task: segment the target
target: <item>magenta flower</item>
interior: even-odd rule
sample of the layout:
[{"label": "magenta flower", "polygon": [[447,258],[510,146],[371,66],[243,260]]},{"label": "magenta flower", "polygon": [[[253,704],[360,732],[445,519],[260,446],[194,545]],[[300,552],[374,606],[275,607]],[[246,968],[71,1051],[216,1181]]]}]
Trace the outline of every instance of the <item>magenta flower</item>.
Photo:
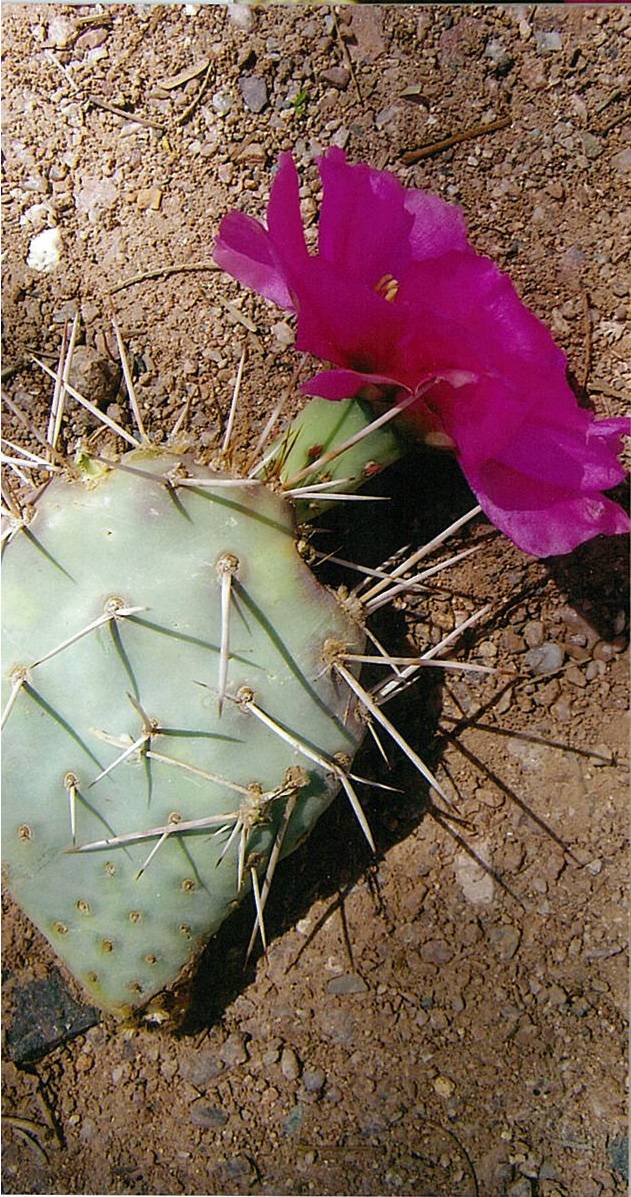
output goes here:
[{"label": "magenta flower", "polygon": [[301,220],[298,176],[291,156],[282,153],[268,203],[267,226],[237,211],[223,219],[213,256],[222,268],[278,305],[297,313],[296,347],[334,364],[304,385],[305,392],[333,399],[361,396],[395,403],[416,395],[405,416],[426,441],[453,447],[465,476],[487,516],[521,548],[537,557],[565,553],[598,533],[624,533],[630,524],[622,508],[602,494],[625,476],[617,457],[630,424],[623,419],[597,421],[578,405],[566,378],[566,360],[544,325],[520,301],[509,278],[470,246],[461,212],[433,195],[403,187],[393,175],[364,165],[350,166],[341,150],[332,148],[318,161],[323,187],[317,254],[308,253]]}]

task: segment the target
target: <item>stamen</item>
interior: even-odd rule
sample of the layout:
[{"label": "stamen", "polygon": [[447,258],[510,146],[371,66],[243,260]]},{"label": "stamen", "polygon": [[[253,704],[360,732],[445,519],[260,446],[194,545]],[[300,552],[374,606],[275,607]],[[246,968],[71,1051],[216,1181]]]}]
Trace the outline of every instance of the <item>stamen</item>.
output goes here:
[{"label": "stamen", "polygon": [[386,272],[374,286],[374,291],[388,302],[392,302],[395,299],[399,289],[399,281],[392,275]]}]

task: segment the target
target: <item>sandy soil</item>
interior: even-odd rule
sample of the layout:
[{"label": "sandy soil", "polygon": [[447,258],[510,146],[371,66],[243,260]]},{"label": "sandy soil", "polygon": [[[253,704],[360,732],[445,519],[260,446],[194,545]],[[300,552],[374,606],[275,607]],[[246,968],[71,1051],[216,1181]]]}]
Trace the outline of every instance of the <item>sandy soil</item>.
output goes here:
[{"label": "sandy soil", "polygon": [[[401,787],[403,794],[367,804],[379,851],[372,860],[344,803],[336,803],[303,850],[281,868],[267,913],[270,951],[242,970],[252,912],[240,914],[207,950],[194,983],[192,1005],[182,1029],[120,1030],[105,1022],[54,1049],[29,1068],[4,1064],[6,1193],[232,1193],[407,1194],[428,1197],[613,1197],[626,1191],[624,1056],[626,1008],[626,559],[621,539],[591,543],[562,561],[534,562],[481,522],[459,540],[480,550],[425,599],[403,604],[386,619],[382,635],[405,650],[437,640],[463,612],[491,599],[492,613],[459,648],[463,658],[517,671],[518,676],[433,678],[409,693],[392,714],[457,802],[459,821],[432,818],[417,775],[396,761],[388,772],[375,749],[366,748],[360,766]],[[250,353],[237,436],[253,440],[292,367],[291,321],[207,268],[218,221],[232,207],[262,215],[276,153],[292,148],[303,173],[305,211],[314,216],[318,191],[313,156],[330,143],[464,205],[474,243],[510,271],[527,303],[553,327],[584,400],[602,416],[621,412],[629,392],[628,237],[623,197],[631,156],[623,98],[628,90],[631,14],[627,8],[417,6],[249,11],[190,6],[4,6],[4,379],[8,396],[44,428],[51,391],[30,355],[55,363],[65,321],[80,311],[84,350],[80,381],[117,420],[130,419],[118,387],[112,314],[130,348],[143,412],[154,438],[165,435],[183,408],[200,447],[211,446],[222,422],[243,343]],[[472,500],[454,464],[429,456],[405,462],[378,481],[394,501],[369,526],[351,513],[329,519],[319,541],[372,565],[405,542],[419,543],[467,509]],[[9,1028],[22,987],[54,967],[51,950],[7,900],[4,967]],[[506,114],[511,124],[405,166],[403,153]],[[47,275],[26,264],[33,238],[47,227],[60,230],[60,263]],[[68,447],[95,430],[91,417],[73,408],[63,433]],[[538,674],[529,650],[554,644],[562,649],[558,668]],[[138,273],[195,263],[203,268],[129,282]]]}]

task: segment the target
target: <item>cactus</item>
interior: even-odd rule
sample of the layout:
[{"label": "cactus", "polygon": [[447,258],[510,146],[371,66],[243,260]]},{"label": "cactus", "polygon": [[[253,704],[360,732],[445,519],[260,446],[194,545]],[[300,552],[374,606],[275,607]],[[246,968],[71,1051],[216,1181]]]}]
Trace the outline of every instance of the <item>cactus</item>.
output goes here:
[{"label": "cactus", "polygon": [[264,940],[263,908],[277,860],[297,848],[341,787],[372,846],[350,765],[367,725],[358,704],[356,676],[364,644],[364,609],[322,587],[297,551],[295,507],[303,520],[332,494],[355,487],[402,451],[397,437],[386,427],[370,431],[371,416],[358,402],[334,406],[315,400],[252,476],[225,471],[226,453],[209,469],[175,448],[159,449],[145,442],[115,462],[80,456],[76,466],[56,477],[5,546],[3,631],[4,745],[3,859],[10,890],[97,1004],[121,1016],[139,1008],[173,982],[246,893],[253,891],[258,930]]}]

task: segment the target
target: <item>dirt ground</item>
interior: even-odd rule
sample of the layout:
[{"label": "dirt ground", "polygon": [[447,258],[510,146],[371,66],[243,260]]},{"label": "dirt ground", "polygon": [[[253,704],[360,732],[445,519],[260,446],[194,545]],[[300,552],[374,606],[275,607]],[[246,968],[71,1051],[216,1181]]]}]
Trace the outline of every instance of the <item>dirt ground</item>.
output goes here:
[{"label": "dirt ground", "polygon": [[[379,851],[372,859],[344,802],[335,803],[306,846],[280,869],[267,913],[269,952],[242,970],[252,911],[237,916],[208,948],[194,981],[191,1008],[179,1033],[159,1025],[121,1031],[105,1020],[26,1067],[4,1062],[5,1193],[404,1194],[420,1197],[609,1197],[626,1192],[625,1088],[627,837],[626,547],[621,538],[592,542],[565,559],[537,563],[480,521],[456,541],[480,549],[424,598],[403,603],[385,619],[382,636],[405,651],[438,640],[464,613],[489,600],[492,612],[458,647],[462,657],[513,672],[432,677],[399,700],[392,717],[429,761],[457,806],[459,821],[433,818],[417,774],[394,759],[388,772],[375,747],[364,749],[360,766],[403,790],[366,803]],[[81,312],[82,385],[116,420],[130,420],[116,375],[113,315],[130,350],[144,417],[155,439],[165,436],[186,403],[188,425],[203,449],[219,432],[244,342],[249,354],[237,435],[253,441],[294,365],[291,320],[207,266],[219,219],[234,207],[262,216],[277,151],[291,148],[302,172],[305,211],[313,222],[319,188],[313,156],[331,144],[464,206],[474,244],[510,271],[525,300],[553,328],[583,400],[601,415],[620,414],[629,395],[629,233],[623,198],[631,163],[631,140],[624,107],[630,74],[631,11],[627,8],[392,6],[250,10],[192,5],[5,6],[3,10],[4,262],[3,378],[7,395],[44,429],[51,388],[30,357],[57,362],[64,322]],[[369,522],[351,512],[326,520],[318,544],[374,565],[404,543],[420,543],[472,505],[455,464],[430,454],[403,462],[377,482],[394,499]],[[53,953],[8,899],[4,930],[5,1025],[10,1027],[19,988],[50,973]],[[402,154],[506,115],[512,123],[404,165]],[[59,229],[59,262],[48,274],[27,263],[38,233]],[[69,448],[96,425],[74,406],[62,435]],[[139,273],[184,265],[201,269],[128,281]]]}]

